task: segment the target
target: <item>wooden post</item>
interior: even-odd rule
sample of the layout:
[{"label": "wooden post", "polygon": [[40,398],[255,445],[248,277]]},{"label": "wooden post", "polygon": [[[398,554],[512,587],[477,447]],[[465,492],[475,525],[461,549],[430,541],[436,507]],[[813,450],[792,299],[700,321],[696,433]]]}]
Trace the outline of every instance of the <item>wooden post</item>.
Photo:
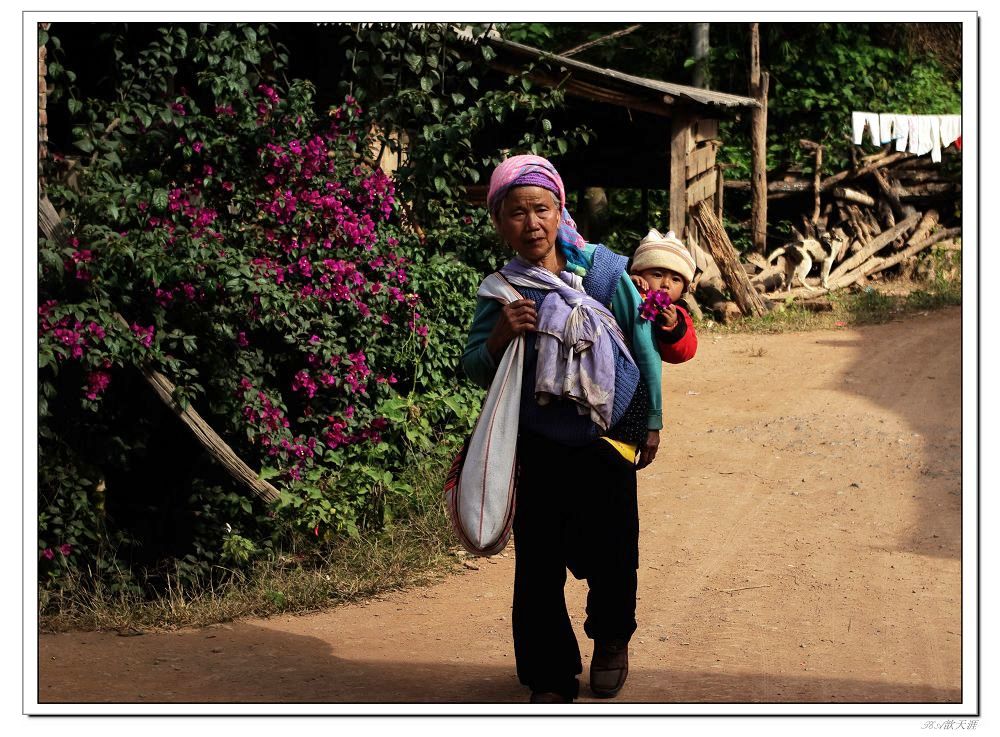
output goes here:
[{"label": "wooden post", "polygon": [[757,100],[761,107],[753,109],[751,117],[751,150],[752,158],[751,189],[752,195],[751,234],[753,249],[761,253],[766,252],[767,194],[766,158],[767,154],[767,100],[769,81],[769,74],[760,70],[759,23],[751,23],[751,64],[749,86],[749,96]]},{"label": "wooden post", "polygon": [[671,141],[670,150],[669,227],[679,239],[683,239],[685,235],[687,204],[687,155],[690,148],[690,115],[679,108],[671,119]]}]

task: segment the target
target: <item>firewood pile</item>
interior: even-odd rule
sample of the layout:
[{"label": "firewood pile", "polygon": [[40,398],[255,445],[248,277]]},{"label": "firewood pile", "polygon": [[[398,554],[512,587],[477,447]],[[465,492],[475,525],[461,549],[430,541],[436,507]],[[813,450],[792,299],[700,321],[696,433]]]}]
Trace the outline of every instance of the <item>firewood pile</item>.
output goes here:
[{"label": "firewood pile", "polygon": [[[941,163],[933,163],[929,157],[894,151],[888,146],[877,153],[864,157],[857,156],[850,169],[825,177],[789,177],[768,184],[768,201],[794,199],[795,206],[813,200],[798,211],[800,223],[794,224],[792,242],[829,236],[835,247],[834,263],[825,289],[817,275],[807,278],[805,287],[796,282],[787,290],[783,258],[769,259],[768,254],[745,254],[750,285],[768,300],[809,299],[857,284],[889,271],[911,273],[921,252],[937,244],[954,249],[961,248],[954,243],[961,236],[961,227],[954,215],[961,196],[960,176]],[[821,170],[823,147],[809,141],[800,141],[816,158],[815,172]],[[728,188],[740,189],[744,182],[726,182]],[[820,260],[814,258],[813,273],[819,272]],[[774,205],[792,205],[791,201]]]}]

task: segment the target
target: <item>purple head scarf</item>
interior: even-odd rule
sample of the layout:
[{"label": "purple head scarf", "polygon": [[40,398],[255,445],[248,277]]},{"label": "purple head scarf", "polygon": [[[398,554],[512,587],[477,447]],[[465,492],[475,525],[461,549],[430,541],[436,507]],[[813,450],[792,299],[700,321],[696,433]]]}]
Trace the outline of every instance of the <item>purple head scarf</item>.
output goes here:
[{"label": "purple head scarf", "polygon": [[491,177],[487,199],[487,205],[490,212],[496,214],[507,192],[515,186],[538,186],[549,190],[558,197],[561,210],[561,220],[557,235],[557,241],[565,248],[574,248],[581,249],[587,244],[577,231],[575,223],[566,208],[566,197],[563,181],[554,166],[545,158],[533,155],[518,155],[509,158],[496,167]]}]

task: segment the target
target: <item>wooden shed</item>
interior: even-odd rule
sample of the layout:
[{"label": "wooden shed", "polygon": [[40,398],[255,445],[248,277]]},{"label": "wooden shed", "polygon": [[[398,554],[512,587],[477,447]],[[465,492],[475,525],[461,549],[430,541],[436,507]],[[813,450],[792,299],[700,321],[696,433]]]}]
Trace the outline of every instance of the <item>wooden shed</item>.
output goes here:
[{"label": "wooden shed", "polygon": [[567,94],[566,122],[584,121],[596,132],[596,140],[584,149],[555,159],[569,191],[579,191],[586,187],[600,187],[668,190],[669,194],[669,229],[695,243],[700,240],[688,212],[701,201],[711,198],[721,218],[724,173],[715,161],[720,145],[719,120],[762,107],[757,99],[636,76],[596,66],[490,35],[473,40],[487,45],[497,53],[490,63],[495,70],[509,74],[520,74],[529,68],[532,81],[551,87],[560,86]]}]

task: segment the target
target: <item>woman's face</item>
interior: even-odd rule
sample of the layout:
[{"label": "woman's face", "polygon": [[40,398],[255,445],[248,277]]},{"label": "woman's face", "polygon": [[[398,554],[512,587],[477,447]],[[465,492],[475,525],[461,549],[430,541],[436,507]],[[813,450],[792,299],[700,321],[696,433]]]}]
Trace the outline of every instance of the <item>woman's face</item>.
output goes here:
[{"label": "woman's face", "polygon": [[495,222],[501,238],[523,258],[529,262],[557,273],[559,269],[559,259],[556,247],[556,236],[560,221],[560,210],[551,192],[539,186],[520,186],[510,190],[503,200]]}]

